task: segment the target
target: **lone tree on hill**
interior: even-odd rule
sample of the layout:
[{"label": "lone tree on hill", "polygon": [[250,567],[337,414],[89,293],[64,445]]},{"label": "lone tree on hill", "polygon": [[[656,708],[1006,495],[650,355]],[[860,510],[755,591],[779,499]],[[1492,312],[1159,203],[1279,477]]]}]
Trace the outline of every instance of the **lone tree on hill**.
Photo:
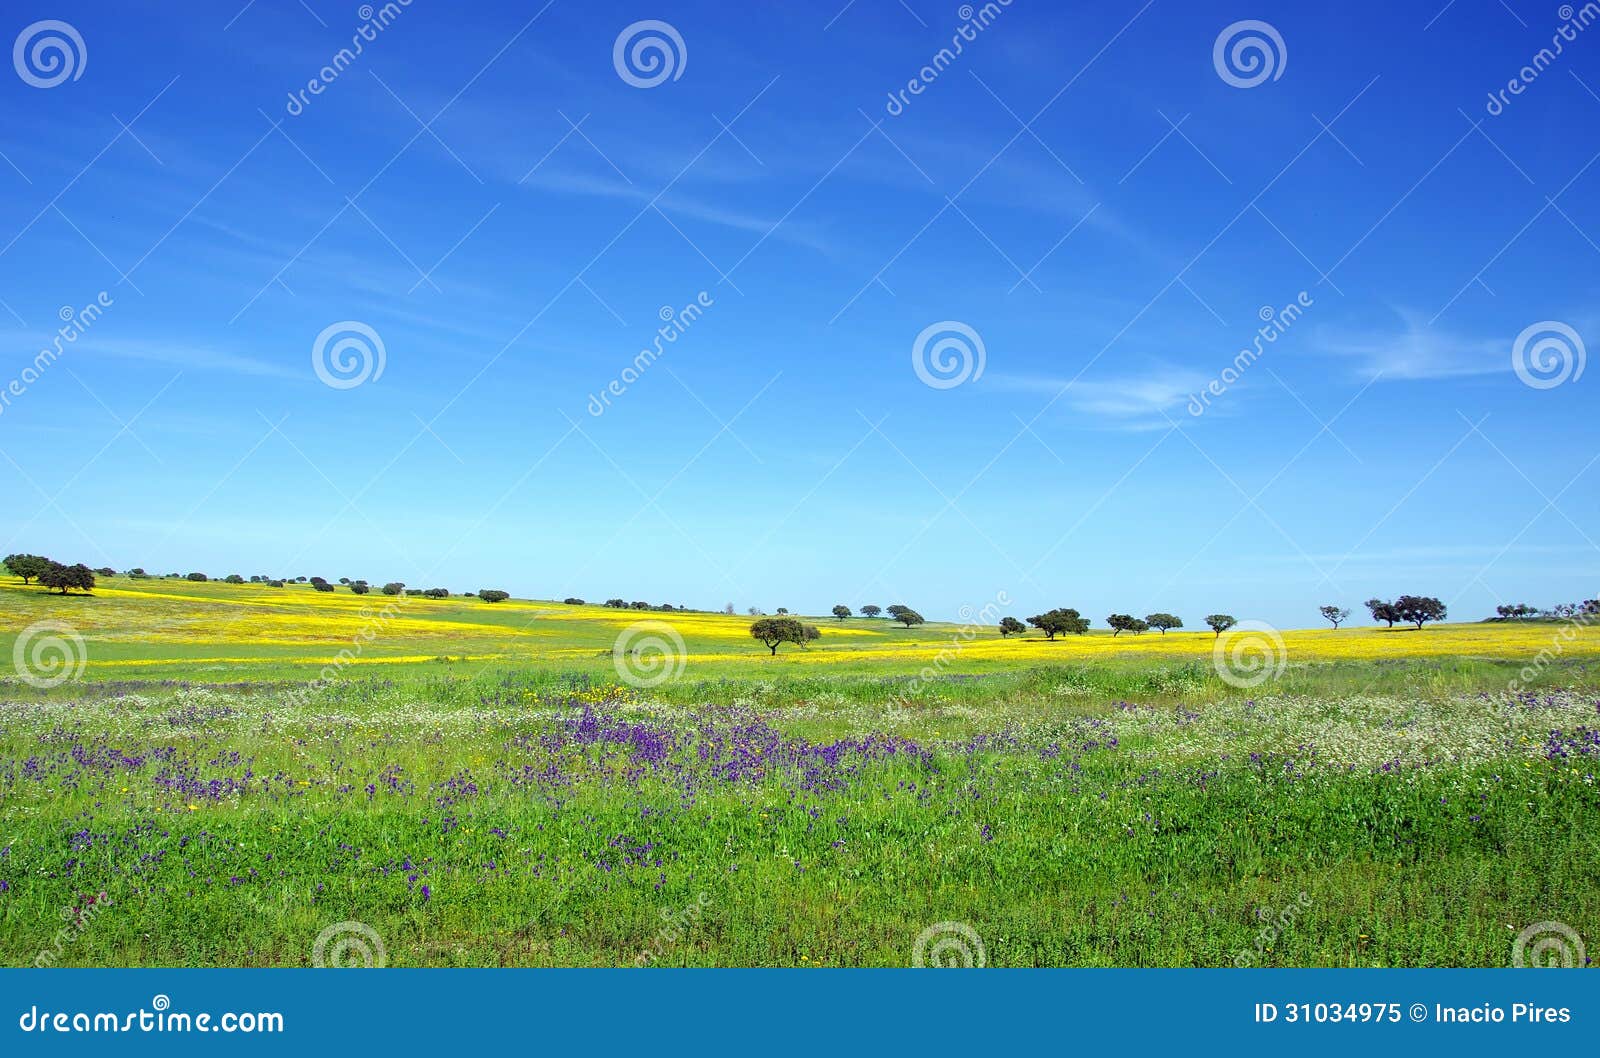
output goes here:
[{"label": "lone tree on hill", "polygon": [[925,623],[924,619],[920,614],[906,606],[899,604],[888,606],[889,615],[909,628],[911,626]]},{"label": "lone tree on hill", "polygon": [[1350,616],[1351,611],[1347,608],[1342,608],[1331,604],[1320,607],[1319,611],[1322,617],[1330,622],[1335,630]]},{"label": "lone tree on hill", "polygon": [[1082,617],[1077,609],[1067,608],[1056,608],[1044,613],[1030,617],[1026,621],[1045,633],[1048,640],[1053,640],[1057,634],[1084,634],[1088,629],[1090,622]]},{"label": "lone tree on hill", "polygon": [[350,583],[350,590],[357,595],[364,595],[370,592],[370,586],[368,582],[364,580],[357,580]]},{"label": "lone tree on hill", "polygon": [[12,554],[4,557],[3,564],[9,571],[23,580],[24,585],[48,571],[54,563],[49,559],[43,556],[28,554]]},{"label": "lone tree on hill", "polygon": [[199,583],[208,581],[207,575],[199,572],[192,572],[186,575],[187,581]]},{"label": "lone tree on hill", "polygon": [[72,589],[91,591],[95,586],[95,575],[92,569],[81,563],[68,566],[57,563],[52,563],[49,568],[39,575],[38,580],[41,585],[65,595]]},{"label": "lone tree on hill", "polygon": [[1181,629],[1183,625],[1181,619],[1171,614],[1158,612],[1146,616],[1145,620],[1148,626],[1159,630],[1164,635],[1168,629]]},{"label": "lone tree on hill", "polygon": [[510,597],[508,592],[494,589],[480,589],[477,596],[485,602],[495,603],[506,600]]},{"label": "lone tree on hill", "polygon": [[999,623],[999,629],[1003,638],[1015,634],[1020,634],[1025,633],[1026,627],[1021,621],[1014,617],[1010,616],[1005,616]]},{"label": "lone tree on hill", "polygon": [[1447,609],[1440,599],[1433,597],[1403,595],[1396,599],[1393,605],[1397,618],[1412,624],[1419,630],[1429,621],[1443,621],[1447,615]]},{"label": "lone tree on hill", "polygon": [[[767,617],[755,621],[750,627],[751,636],[768,646],[771,655],[775,656],[777,647],[783,643],[791,643],[802,646],[808,639],[807,627],[800,621],[792,617]],[[820,636],[819,632],[809,638],[816,638]]]},{"label": "lone tree on hill", "polygon": [[1400,617],[1394,604],[1376,598],[1367,600],[1364,604],[1369,610],[1374,621],[1385,621],[1390,629]]},{"label": "lone tree on hill", "polygon": [[881,607],[874,604],[867,604],[860,608],[863,615],[869,618],[876,618],[882,611]]},{"label": "lone tree on hill", "polygon": [[[835,617],[841,621],[850,617],[852,612],[849,606],[841,604],[833,607],[831,612]],[[780,609],[779,613],[785,613],[788,611]]]},{"label": "lone tree on hill", "polygon": [[1204,618],[1206,624],[1213,630],[1217,637],[1223,632],[1237,624],[1236,618],[1231,615],[1221,614],[1211,614]]},{"label": "lone tree on hill", "polygon": [[405,586],[403,582],[389,582],[384,584],[381,590],[384,595],[397,596],[403,593]]},{"label": "lone tree on hill", "polygon": [[1142,622],[1128,614],[1113,613],[1107,617],[1106,622],[1113,630],[1114,638],[1124,631],[1140,631],[1138,627]]},{"label": "lone tree on hill", "polygon": [[236,574],[230,574],[223,578],[224,582],[230,584],[242,584],[246,582],[241,575],[234,573]]}]

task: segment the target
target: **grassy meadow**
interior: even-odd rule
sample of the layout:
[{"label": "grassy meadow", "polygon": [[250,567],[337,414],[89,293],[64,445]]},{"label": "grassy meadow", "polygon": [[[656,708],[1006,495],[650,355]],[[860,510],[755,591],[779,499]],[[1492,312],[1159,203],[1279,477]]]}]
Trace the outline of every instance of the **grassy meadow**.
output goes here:
[{"label": "grassy meadow", "polygon": [[303,966],[325,961],[414,965],[897,965],[957,961],[999,966],[1506,966],[1521,932],[1553,923],[1600,944],[1596,766],[1600,753],[1600,628],[1539,622],[1285,631],[1222,658],[1210,631],[1004,639],[991,627],[810,617],[823,638],[769,657],[743,616],[628,611],[522,600],[432,599],[116,577],[79,597],[0,580],[0,790],[0,960],[8,965]]}]

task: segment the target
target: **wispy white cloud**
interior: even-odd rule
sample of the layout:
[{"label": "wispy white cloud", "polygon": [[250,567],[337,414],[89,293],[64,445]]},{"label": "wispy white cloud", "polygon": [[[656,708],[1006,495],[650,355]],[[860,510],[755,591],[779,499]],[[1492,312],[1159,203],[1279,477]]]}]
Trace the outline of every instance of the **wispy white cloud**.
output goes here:
[{"label": "wispy white cloud", "polygon": [[74,352],[83,357],[103,356],[165,364],[189,370],[212,370],[247,376],[306,380],[310,370],[296,370],[283,365],[223,349],[209,344],[196,344],[179,341],[133,339],[98,340],[91,338],[80,340]]},{"label": "wispy white cloud", "polygon": [[1509,370],[1512,336],[1480,337],[1460,335],[1429,324],[1421,314],[1400,309],[1401,326],[1385,330],[1349,331],[1324,331],[1314,334],[1310,351],[1350,360],[1357,375],[1365,379],[1381,374],[1385,380],[1433,380],[1495,373]]},{"label": "wispy white cloud", "polygon": [[1107,379],[1092,379],[1030,375],[995,374],[985,378],[985,382],[1005,391],[1040,394],[1051,398],[1060,393],[1058,405],[1098,420],[1098,424],[1126,430],[1166,429],[1169,425],[1168,417],[1186,406],[1191,396],[1206,385],[1208,379],[1195,372],[1164,363],[1155,363],[1143,372]]}]

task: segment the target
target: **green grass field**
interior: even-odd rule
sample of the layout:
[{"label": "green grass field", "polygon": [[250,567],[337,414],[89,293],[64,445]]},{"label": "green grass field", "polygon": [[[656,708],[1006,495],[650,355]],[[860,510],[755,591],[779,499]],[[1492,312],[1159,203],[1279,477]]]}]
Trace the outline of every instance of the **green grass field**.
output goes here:
[{"label": "green grass field", "polygon": [[978,959],[991,966],[1508,966],[1521,933],[1600,939],[1600,886],[1595,886],[1600,633],[1550,624],[1288,631],[1261,646],[1268,664],[1253,687],[1219,664],[1210,632],[1002,640],[992,629],[817,618],[822,640],[772,657],[746,634],[750,619],[510,601],[390,599],[260,587],[109,578],[91,597],[60,598],[8,581],[0,586],[0,649],[14,661],[0,694],[0,957],[7,965],[295,966],[349,960],[397,965],[884,965]]}]

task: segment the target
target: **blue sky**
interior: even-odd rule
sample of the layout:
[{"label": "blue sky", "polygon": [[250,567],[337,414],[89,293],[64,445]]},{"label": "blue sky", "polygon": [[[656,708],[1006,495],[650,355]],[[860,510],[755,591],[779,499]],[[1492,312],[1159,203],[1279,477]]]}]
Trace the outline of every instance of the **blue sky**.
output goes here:
[{"label": "blue sky", "polygon": [[[948,619],[1004,597],[1017,617],[1058,605],[1199,617],[1218,610],[1287,627],[1317,623],[1316,606],[1405,593],[1437,594],[1465,619],[1512,600],[1545,604],[1595,595],[1600,369],[1539,389],[1512,370],[1517,336],[1546,321],[1600,344],[1600,23],[1577,31],[1506,105],[1488,103],[1567,23],[1556,7],[1519,0],[1342,5],[1145,3],[995,5],[983,28],[928,0],[751,5],[411,2],[315,95],[290,102],[365,24],[357,6],[324,0],[127,7],[66,1],[7,5],[6,37],[47,19],[73,27],[74,78],[0,76],[0,387],[24,375],[68,308],[110,299],[100,318],[0,408],[0,547],[119,567],[404,580],[413,585],[822,612],[835,603],[903,602]],[[353,320],[382,339],[383,373],[347,388],[325,385],[312,365],[318,335]],[[981,337],[984,369],[957,386],[927,386],[912,365],[919,334],[951,320]],[[675,77],[636,88],[612,61],[619,34],[642,19],[670,23]],[[1274,76],[1237,88],[1213,64],[1218,34],[1243,19],[1271,25]],[[655,337],[663,305],[678,310],[703,296],[704,312],[597,416],[587,406]],[[1303,297],[1304,313],[1196,417],[1188,402],[1253,342],[1261,316]],[[901,106],[889,102],[966,24],[970,40]]]}]

